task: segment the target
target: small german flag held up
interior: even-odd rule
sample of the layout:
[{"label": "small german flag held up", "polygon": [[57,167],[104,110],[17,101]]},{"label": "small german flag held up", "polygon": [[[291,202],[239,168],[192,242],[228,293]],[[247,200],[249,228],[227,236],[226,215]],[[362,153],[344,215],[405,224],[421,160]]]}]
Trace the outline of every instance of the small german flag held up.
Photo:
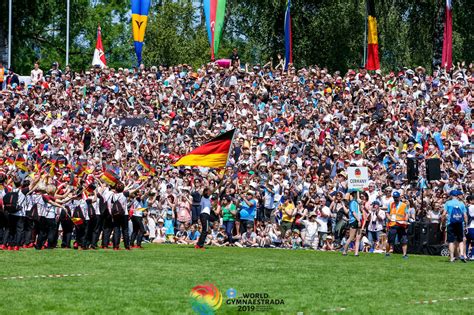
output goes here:
[{"label": "small german flag held up", "polygon": [[106,169],[103,173],[101,177],[101,180],[113,187],[119,182],[119,179],[117,175],[110,169]]},{"label": "small german flag held up", "polygon": [[84,222],[82,218],[74,217],[72,217],[71,220],[73,223],[74,224],[77,226],[83,224]]},{"label": "small german flag held up", "polygon": [[367,0],[367,20],[368,24],[367,35],[367,57],[365,69],[370,70],[376,70],[380,69],[379,55],[378,50],[378,42],[377,25],[377,21],[375,11],[375,7],[374,0]]},{"label": "small german flag held up", "polygon": [[221,168],[226,166],[228,156],[231,146],[235,130],[235,129],[222,134],[203,145],[193,150],[189,153],[180,158],[173,166],[197,166],[215,168]]}]

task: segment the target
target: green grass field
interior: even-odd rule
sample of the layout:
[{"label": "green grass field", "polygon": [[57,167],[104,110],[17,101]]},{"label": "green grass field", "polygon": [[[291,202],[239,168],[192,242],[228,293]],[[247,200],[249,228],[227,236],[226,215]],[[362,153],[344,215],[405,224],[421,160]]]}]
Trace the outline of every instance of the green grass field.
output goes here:
[{"label": "green grass field", "polygon": [[[223,296],[223,302],[216,314],[232,314],[238,312],[238,306],[226,304],[228,288],[235,288],[238,297],[245,293],[267,293],[270,298],[285,300],[283,305],[276,305],[266,313],[281,314],[319,314],[327,312],[389,314],[471,313],[474,306],[472,279],[474,265],[461,263],[449,264],[446,257],[410,256],[409,260],[403,260],[399,254],[386,258],[379,254],[364,254],[360,257],[343,257],[338,253],[268,249],[210,248],[203,251],[192,248],[169,245],[147,245],[144,250],[122,251],[75,251],[71,250],[0,252],[0,314],[76,313],[99,314],[193,314],[189,297],[190,291],[194,286],[207,282],[215,284]],[[59,277],[49,275],[69,275]]]}]

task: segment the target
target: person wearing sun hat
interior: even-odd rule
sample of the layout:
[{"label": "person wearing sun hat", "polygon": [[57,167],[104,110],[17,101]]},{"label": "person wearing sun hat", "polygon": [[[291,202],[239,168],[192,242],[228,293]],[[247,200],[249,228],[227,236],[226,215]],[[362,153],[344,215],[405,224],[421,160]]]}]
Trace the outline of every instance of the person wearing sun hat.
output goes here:
[{"label": "person wearing sun hat", "polygon": [[459,248],[459,259],[464,262],[466,262],[465,254],[464,233],[464,228],[467,227],[468,220],[467,213],[467,209],[464,203],[458,199],[463,194],[462,191],[455,189],[450,192],[451,199],[446,202],[444,206],[443,217],[446,221],[447,233],[447,241],[449,245],[450,258],[450,262],[455,262],[455,254]]}]

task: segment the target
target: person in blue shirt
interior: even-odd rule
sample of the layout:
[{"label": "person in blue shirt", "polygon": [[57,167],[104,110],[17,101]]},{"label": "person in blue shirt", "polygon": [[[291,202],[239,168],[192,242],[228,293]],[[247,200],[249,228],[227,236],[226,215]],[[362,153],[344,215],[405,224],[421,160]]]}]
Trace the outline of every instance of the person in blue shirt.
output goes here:
[{"label": "person in blue shirt", "polygon": [[467,262],[465,257],[464,234],[464,228],[467,227],[467,209],[463,202],[458,199],[458,196],[462,195],[462,192],[458,190],[453,190],[449,193],[452,198],[445,203],[444,208],[443,216],[446,221],[447,231],[447,239],[449,246],[450,258],[450,262],[455,262],[455,253],[458,247],[459,249],[459,257],[462,262]]},{"label": "person in blue shirt", "polygon": [[349,223],[350,231],[349,238],[344,246],[342,254],[346,257],[348,248],[351,242],[355,239],[354,252],[355,256],[359,256],[359,243],[360,241],[362,224],[361,223],[362,215],[359,203],[358,192],[353,190],[350,194],[351,198],[349,205]]},{"label": "person in blue shirt", "polygon": [[241,196],[242,200],[240,204],[240,218],[241,230],[245,232],[246,230],[247,225],[251,225],[253,227],[256,212],[257,202],[254,198],[254,194],[256,194],[251,190],[249,190],[246,195]]}]

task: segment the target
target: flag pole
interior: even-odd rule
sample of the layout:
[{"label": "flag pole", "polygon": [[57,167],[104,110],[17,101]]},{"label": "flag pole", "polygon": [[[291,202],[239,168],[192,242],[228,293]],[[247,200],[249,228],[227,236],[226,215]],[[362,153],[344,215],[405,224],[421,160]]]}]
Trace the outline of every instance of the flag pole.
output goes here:
[{"label": "flag pole", "polygon": [[68,66],[69,64],[69,33],[70,15],[70,0],[66,0],[67,9],[66,20],[66,62],[65,66]]},{"label": "flag pole", "polygon": [[234,139],[236,134],[238,130],[237,128],[233,130],[235,131],[234,132],[232,137],[231,144],[229,148],[228,154],[227,156],[226,163],[225,167],[227,167],[227,166],[229,159],[231,153],[234,146]]},{"label": "flag pole", "polygon": [[8,30],[8,68],[12,67],[11,66],[11,56],[12,38],[12,0],[9,0],[9,11]]},{"label": "flag pole", "polygon": [[366,0],[365,5],[365,27],[364,34],[363,59],[362,63],[363,67],[364,68],[365,68],[367,60],[367,36],[368,28],[367,24],[368,18],[368,5]]}]

